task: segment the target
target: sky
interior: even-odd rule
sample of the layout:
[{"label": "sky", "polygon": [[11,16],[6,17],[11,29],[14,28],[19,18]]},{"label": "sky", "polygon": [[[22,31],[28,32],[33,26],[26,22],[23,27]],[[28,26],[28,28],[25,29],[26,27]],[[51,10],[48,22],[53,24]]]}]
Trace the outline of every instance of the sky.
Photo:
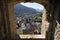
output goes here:
[{"label": "sky", "polygon": [[29,7],[35,9],[43,10],[44,8],[45,7],[41,4],[34,2],[27,2],[25,3],[23,2],[19,3],[27,7]]},{"label": "sky", "polygon": [[38,13],[43,11],[44,7],[43,5],[35,2],[27,2],[23,3],[25,2],[21,2],[15,5],[14,6],[14,12],[17,14],[30,13],[28,14],[34,13]]}]

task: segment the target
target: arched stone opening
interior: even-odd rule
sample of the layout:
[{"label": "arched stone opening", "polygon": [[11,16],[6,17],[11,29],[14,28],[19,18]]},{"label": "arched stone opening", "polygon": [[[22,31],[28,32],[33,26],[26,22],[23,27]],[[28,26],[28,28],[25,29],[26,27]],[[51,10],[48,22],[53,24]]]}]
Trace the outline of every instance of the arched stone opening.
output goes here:
[{"label": "arched stone opening", "polygon": [[[3,30],[6,30],[4,31],[4,34],[1,35],[6,35],[2,37],[2,38],[4,37],[5,38],[6,37],[7,39],[15,39],[17,34],[16,34],[16,28],[15,27],[16,25],[15,25],[15,17],[14,17],[13,6],[14,6],[14,4],[18,3],[18,2],[25,1],[26,2],[27,0],[26,1],[25,0],[10,0],[11,1],[3,0],[3,1],[1,1],[1,5],[3,3],[3,5],[1,6],[2,9],[2,6],[5,6],[3,7],[3,10],[1,9],[3,11],[3,14],[0,14],[3,15],[4,14],[4,17],[2,17],[3,19],[2,20],[4,19],[3,23],[4,22],[4,24],[3,24],[4,26],[3,27],[4,29]],[[49,7],[47,4],[49,4],[49,2],[45,0],[44,1],[41,0],[41,1],[36,1],[36,2],[41,3],[46,7],[46,10],[49,10],[47,7]],[[46,21],[48,18],[47,17],[49,17],[49,14],[47,14],[48,16],[46,16],[46,18],[43,20]],[[46,32],[44,31],[44,32],[42,32],[44,35]],[[34,0],[31,0],[32,3]],[[42,26],[45,29],[45,27],[44,26]],[[5,10],[5,8],[7,9]],[[44,36],[44,38],[46,37]],[[45,25],[44,23],[43,24]],[[7,12],[7,11],[9,11]],[[7,31],[7,30],[9,30]],[[2,12],[1,12],[2,13]],[[46,14],[46,13],[45,13]],[[5,28],[4,27],[5,27]],[[43,29],[42,29],[43,30]],[[2,30],[1,30],[2,31]],[[9,32],[10,31],[10,32]],[[6,36],[7,35],[7,36]],[[42,36],[43,36],[43,35]],[[10,38],[11,37],[11,38]]]},{"label": "arched stone opening", "polygon": [[[45,38],[46,33],[45,28],[47,26],[42,26],[41,31],[42,29],[41,35],[42,33],[41,37],[42,36]],[[46,9],[44,9],[44,12],[43,12],[45,16],[43,16],[43,17],[47,16],[45,15],[46,13]],[[31,2],[37,2],[35,1],[28,1]],[[43,4],[43,3],[36,1],[39,3]],[[45,21],[46,21],[46,17],[45,19],[42,20]],[[17,1],[16,5],[18,3]],[[46,7],[45,4],[44,6]],[[23,0],[22,2],[24,2]],[[26,0],[25,2],[27,2]],[[44,25],[46,25],[45,23]],[[22,38],[24,38],[23,36]],[[42,22],[42,24],[43,24],[43,23]],[[28,35],[28,37],[29,37],[29,36]],[[33,35],[33,37],[34,37],[34,36]],[[31,38],[32,38],[32,37],[31,36]]]},{"label": "arched stone opening", "polygon": [[[0,1],[0,4],[3,4],[0,6],[0,9],[1,9],[1,14],[2,16],[1,16],[2,17],[1,20],[4,20],[2,21],[2,25],[1,26],[3,25],[3,28],[2,28],[1,32],[3,32],[1,33],[2,34],[2,38],[1,39],[9,39],[10,40],[10,39],[12,40],[12,39],[16,39],[16,36],[17,34],[16,34],[16,27],[15,27],[16,25],[15,25],[15,17],[14,17],[14,12],[13,11],[14,4],[18,3],[18,2],[25,1],[26,3],[27,1],[24,0],[18,0],[18,1],[17,0],[10,0],[8,1],[8,0],[2,0]],[[40,2],[40,1],[35,1],[39,3],[42,3],[43,5],[46,5],[46,2],[45,1],[42,1]],[[45,38],[45,31],[44,32],[42,32],[44,35],[42,35],[44,39]],[[33,2],[33,0],[30,1]],[[45,28],[44,26],[43,28]],[[3,23],[3,22],[5,22]],[[2,33],[3,33],[3,34]],[[42,38],[42,37],[41,37]]]}]

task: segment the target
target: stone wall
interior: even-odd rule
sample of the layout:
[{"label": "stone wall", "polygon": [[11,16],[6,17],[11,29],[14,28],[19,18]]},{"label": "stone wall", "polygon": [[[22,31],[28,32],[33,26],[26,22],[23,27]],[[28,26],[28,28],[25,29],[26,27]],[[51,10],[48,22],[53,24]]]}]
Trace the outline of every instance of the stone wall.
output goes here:
[{"label": "stone wall", "polygon": [[[47,20],[49,22],[49,27],[46,33],[47,35],[46,35],[46,40],[60,40],[60,21],[59,21],[60,20],[60,16],[59,15],[60,13],[59,10],[60,10],[60,6],[59,5],[60,4],[60,1],[59,0],[57,1],[57,0],[51,0],[49,1],[49,7],[47,8],[48,9],[47,11],[48,11],[48,14],[49,14],[47,18]],[[49,9],[48,8],[49,8]]]},{"label": "stone wall", "polygon": [[[15,23],[14,18],[14,14],[13,13],[9,8],[8,10],[9,6],[8,8],[8,4],[7,0],[1,0],[0,3],[0,39],[2,40],[6,40],[10,39],[8,40],[17,39],[17,37],[15,36],[17,36],[15,24],[13,23]],[[11,11],[12,13],[10,13]],[[10,6],[11,6],[11,5],[10,4]]]},{"label": "stone wall", "polygon": [[[59,0],[50,0],[46,1],[48,0],[41,1],[43,0],[34,1],[36,0],[31,0],[31,2],[36,1],[34,2],[42,3],[45,7],[47,9],[43,9],[46,10],[42,13],[44,13],[42,19],[42,25],[43,29],[41,30],[44,32],[41,32],[43,36],[44,35],[46,34],[46,40],[60,40],[60,4],[59,6],[60,2]],[[15,23],[15,19],[13,9],[14,4],[15,4],[22,1],[26,2],[26,0],[8,0],[10,1],[6,0],[0,0],[0,39],[3,40],[3,39],[8,40],[9,39],[10,40],[15,39],[19,39],[16,37],[18,37],[16,32],[16,28],[15,25],[16,27]],[[45,11],[46,11],[46,12],[45,13]]]}]

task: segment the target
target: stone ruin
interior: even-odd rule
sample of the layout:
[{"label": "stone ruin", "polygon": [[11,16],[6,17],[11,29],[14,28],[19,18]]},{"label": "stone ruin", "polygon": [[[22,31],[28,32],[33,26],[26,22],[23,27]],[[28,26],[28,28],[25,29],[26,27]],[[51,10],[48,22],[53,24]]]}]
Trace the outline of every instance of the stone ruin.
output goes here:
[{"label": "stone ruin", "polygon": [[20,40],[20,38],[17,34],[16,29],[15,25],[16,27],[15,20],[13,9],[14,4],[24,1],[25,2],[37,2],[43,4],[45,8],[43,12],[44,14],[42,16],[42,25],[41,32],[42,30],[41,35],[45,36],[45,38],[38,39],[41,40],[60,40],[60,0],[28,0],[30,1],[26,0],[0,0],[0,40]]}]

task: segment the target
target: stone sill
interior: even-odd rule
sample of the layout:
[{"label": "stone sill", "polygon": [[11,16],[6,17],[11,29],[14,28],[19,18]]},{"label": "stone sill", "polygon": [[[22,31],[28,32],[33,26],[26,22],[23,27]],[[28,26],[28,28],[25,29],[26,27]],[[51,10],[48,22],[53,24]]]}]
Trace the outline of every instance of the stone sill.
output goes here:
[{"label": "stone sill", "polygon": [[45,35],[19,35],[21,39],[45,39]]}]

